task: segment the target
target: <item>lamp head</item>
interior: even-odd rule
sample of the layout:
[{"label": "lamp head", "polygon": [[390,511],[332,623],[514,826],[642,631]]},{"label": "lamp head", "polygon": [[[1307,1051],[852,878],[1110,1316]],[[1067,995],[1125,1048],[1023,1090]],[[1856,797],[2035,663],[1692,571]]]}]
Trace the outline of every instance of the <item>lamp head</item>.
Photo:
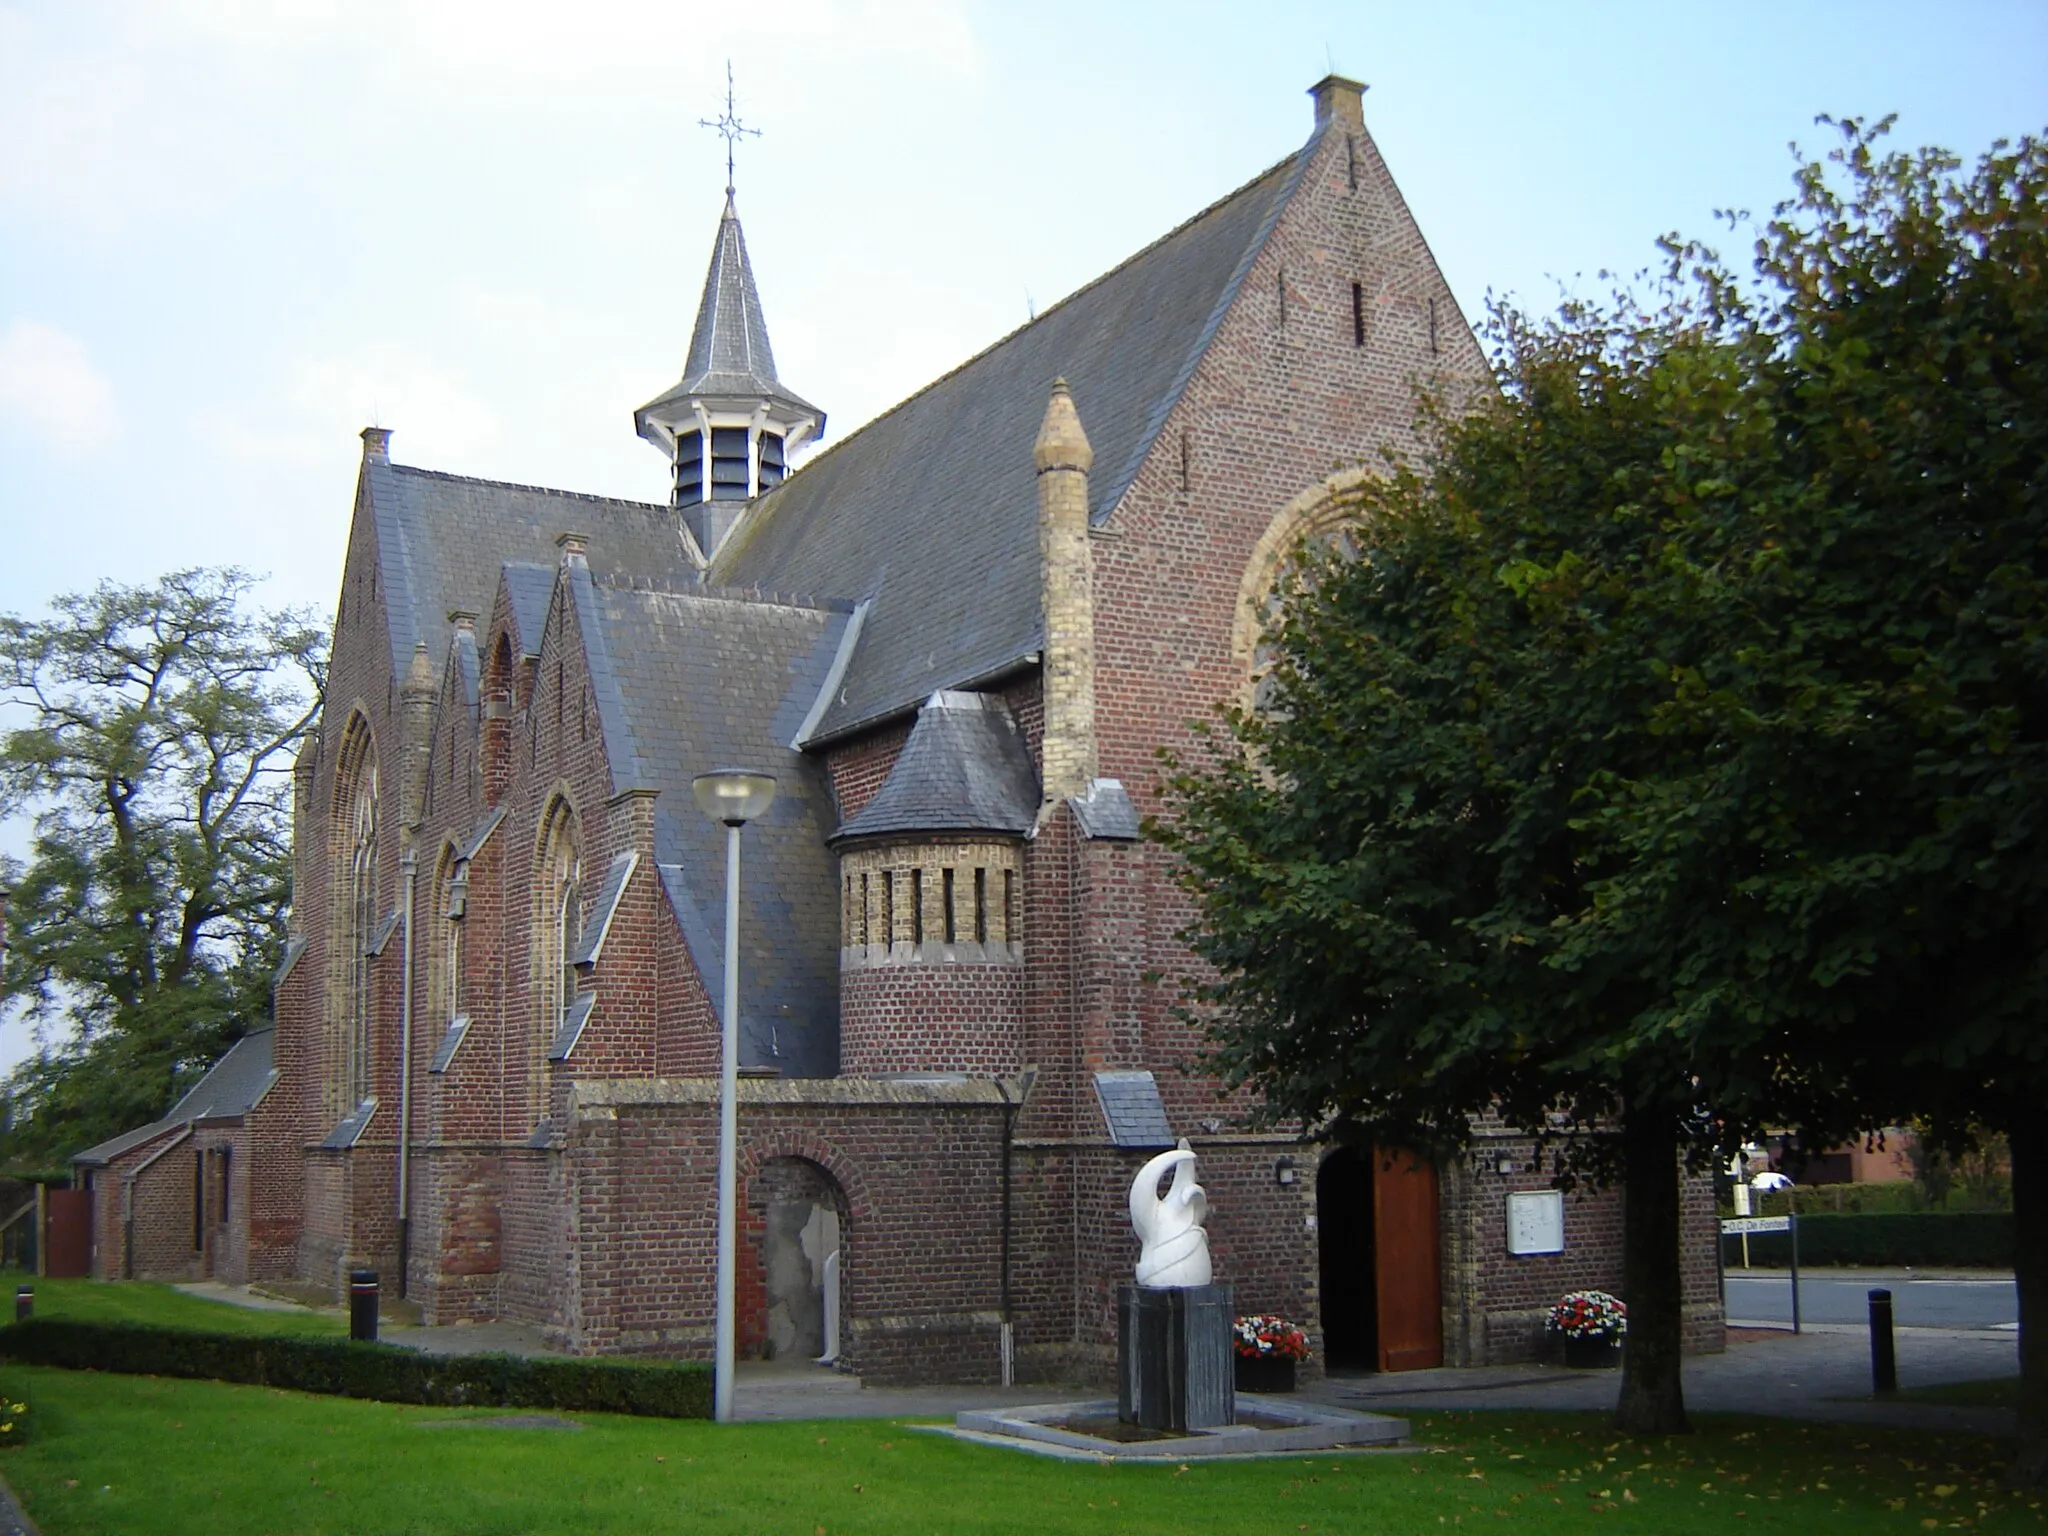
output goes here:
[{"label": "lamp head", "polygon": [[732,827],[740,826],[765,814],[774,799],[777,785],[773,775],[735,768],[723,768],[695,776],[692,782],[693,793],[700,808],[708,818]]}]

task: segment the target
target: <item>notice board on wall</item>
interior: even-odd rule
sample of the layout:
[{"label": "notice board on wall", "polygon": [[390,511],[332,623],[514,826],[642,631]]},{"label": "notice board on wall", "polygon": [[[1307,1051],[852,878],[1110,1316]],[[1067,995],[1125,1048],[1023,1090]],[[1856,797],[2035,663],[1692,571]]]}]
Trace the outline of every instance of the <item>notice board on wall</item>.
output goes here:
[{"label": "notice board on wall", "polygon": [[1509,1193],[1506,1197],[1507,1252],[1512,1255],[1530,1255],[1562,1252],[1564,1248],[1564,1209],[1562,1192],[1555,1190]]}]

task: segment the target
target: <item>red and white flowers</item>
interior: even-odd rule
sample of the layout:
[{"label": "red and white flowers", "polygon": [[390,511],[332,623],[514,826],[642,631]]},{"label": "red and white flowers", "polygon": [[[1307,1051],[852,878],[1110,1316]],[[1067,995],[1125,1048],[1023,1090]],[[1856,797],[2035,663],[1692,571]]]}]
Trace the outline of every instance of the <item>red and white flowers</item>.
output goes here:
[{"label": "red and white flowers", "polygon": [[1627,1333],[1627,1310],[1625,1304],[1611,1294],[1600,1290],[1586,1290],[1568,1293],[1553,1306],[1547,1324],[1550,1333],[1574,1339],[1620,1339]]},{"label": "red and white flowers", "polygon": [[1303,1328],[1278,1315],[1260,1314],[1236,1317],[1234,1328],[1234,1345],[1237,1356],[1258,1359],[1274,1359],[1307,1360],[1309,1353],[1307,1333]]}]

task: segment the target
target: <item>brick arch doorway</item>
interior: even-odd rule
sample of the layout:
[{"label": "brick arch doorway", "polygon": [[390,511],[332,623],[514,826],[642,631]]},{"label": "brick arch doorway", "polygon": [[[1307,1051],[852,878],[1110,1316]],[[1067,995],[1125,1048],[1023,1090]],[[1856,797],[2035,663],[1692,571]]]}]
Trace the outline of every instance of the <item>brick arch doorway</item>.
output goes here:
[{"label": "brick arch doorway", "polygon": [[1398,1149],[1340,1147],[1327,1154],[1317,1170],[1317,1199],[1321,1304],[1326,1366],[1335,1369],[1394,1371],[1435,1367],[1443,1364],[1438,1182],[1435,1169],[1426,1158]]},{"label": "brick arch doorway", "polygon": [[838,1322],[843,1283],[840,1273],[848,1224],[848,1203],[843,1189],[827,1169],[806,1157],[786,1156],[764,1159],[748,1182],[747,1216],[756,1256],[748,1295],[740,1299],[742,1346],[745,1353],[764,1359],[811,1361],[845,1352],[844,1333]]}]

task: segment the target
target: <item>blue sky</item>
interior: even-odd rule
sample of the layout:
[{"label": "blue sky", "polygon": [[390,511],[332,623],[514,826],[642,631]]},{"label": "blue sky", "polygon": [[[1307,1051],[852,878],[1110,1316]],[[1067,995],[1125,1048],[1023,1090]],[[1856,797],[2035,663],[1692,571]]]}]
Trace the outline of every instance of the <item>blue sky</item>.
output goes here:
[{"label": "blue sky", "polygon": [[1900,115],[1899,140],[1964,152],[2048,127],[2048,6],[2040,3],[1611,5],[973,3],[969,0],[791,0],[775,7],[591,0],[0,0],[0,611],[37,611],[51,593],[196,563],[238,563],[269,576],[272,601],[332,606],[364,424],[392,427],[395,458],[450,471],[651,499],[666,494],[661,459],[632,435],[630,412],[678,376],[725,182],[721,141],[696,123],[720,111],[730,56],[743,117],[764,131],[739,149],[739,201],[782,376],[844,433],[1298,147],[1311,122],[1306,87],[1332,68],[1368,82],[1366,120],[1469,316],[1497,291],[1536,307],[1652,261],[1659,232],[1713,233],[1716,208],[1767,209],[1788,190],[1788,141],[1825,146],[1815,114]]}]

